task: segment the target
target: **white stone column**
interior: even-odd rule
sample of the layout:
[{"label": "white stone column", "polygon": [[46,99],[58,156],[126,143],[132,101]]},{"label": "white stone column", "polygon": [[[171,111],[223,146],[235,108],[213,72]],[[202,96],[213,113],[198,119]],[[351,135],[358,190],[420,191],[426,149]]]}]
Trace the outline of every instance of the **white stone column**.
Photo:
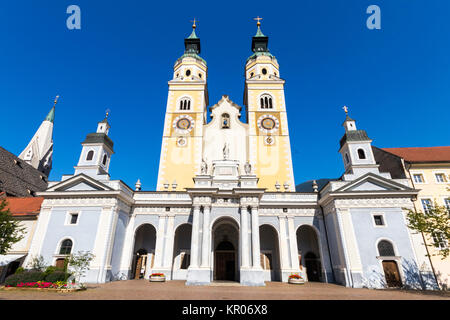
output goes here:
[{"label": "white stone column", "polygon": [[203,218],[203,224],[202,245],[202,251],[201,249],[202,254],[201,267],[209,267],[210,263],[210,230],[210,209],[209,205],[204,207]]},{"label": "white stone column", "polygon": [[242,245],[241,249],[242,259],[241,257],[242,267],[249,267],[249,259],[250,261],[249,251],[250,247],[249,246],[249,236],[248,215],[248,210],[246,206],[242,206],[244,207],[241,207],[241,245]]},{"label": "white stone column", "polygon": [[169,215],[167,219],[167,229],[165,235],[164,261],[163,266],[166,268],[171,268],[172,266],[173,251],[174,235],[174,222],[175,216],[173,215]]},{"label": "white stone column", "polygon": [[192,237],[191,240],[191,256],[190,267],[194,268],[198,268],[199,264],[198,254],[199,244],[199,219],[200,207],[198,206],[194,206],[193,215]]},{"label": "white stone column", "polygon": [[294,221],[293,217],[289,217],[287,218],[288,224],[289,242],[290,248],[292,269],[300,270],[299,269],[300,265],[299,267],[298,249],[297,238],[294,226]]},{"label": "white stone column", "polygon": [[167,217],[168,216],[162,215],[160,215],[159,218],[157,234],[156,240],[155,251],[155,256],[154,269],[157,269],[162,267],[163,257],[163,252],[164,246],[163,248],[164,243],[165,225]]},{"label": "white stone column", "polygon": [[261,269],[260,256],[260,246],[259,227],[259,223],[258,208],[256,207],[252,207],[251,211],[252,229],[252,246],[253,268],[256,269]]}]

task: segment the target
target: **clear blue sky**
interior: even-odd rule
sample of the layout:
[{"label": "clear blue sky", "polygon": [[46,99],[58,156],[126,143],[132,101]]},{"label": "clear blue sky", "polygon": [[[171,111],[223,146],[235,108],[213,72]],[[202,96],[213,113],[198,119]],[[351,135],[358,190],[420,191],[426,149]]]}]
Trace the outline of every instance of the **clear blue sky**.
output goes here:
[{"label": "clear blue sky", "polygon": [[[168,85],[174,63],[184,50],[183,39],[190,34],[193,16],[199,20],[197,34],[201,39],[202,57],[208,62],[210,105],[215,104],[224,93],[241,106],[243,100],[245,60],[251,53],[251,37],[256,33],[255,16],[263,16],[262,31],[270,37],[269,48],[279,61],[281,75],[286,81],[286,99],[296,184],[312,179],[340,177],[344,169],[338,150],[344,116],[342,106],[347,105],[359,128],[365,129],[377,147],[449,146],[450,90],[450,0],[372,0],[226,1],[106,1],[94,0],[48,1],[16,0],[0,2],[0,101],[2,121],[0,128],[0,145],[16,155],[22,151],[50,109],[55,94],[61,95],[55,118],[53,168],[50,179],[59,180],[62,174],[72,174],[81,150],[80,144],[88,133],[95,132],[97,122],[103,119],[105,109],[110,108],[111,137],[116,145],[110,168],[112,179],[122,179],[132,187],[139,177],[145,190],[155,190]],[[66,28],[66,8],[72,4],[80,5],[82,14],[82,30],[72,32]],[[376,3],[381,9],[381,30],[367,30],[366,25],[366,7]]]}]

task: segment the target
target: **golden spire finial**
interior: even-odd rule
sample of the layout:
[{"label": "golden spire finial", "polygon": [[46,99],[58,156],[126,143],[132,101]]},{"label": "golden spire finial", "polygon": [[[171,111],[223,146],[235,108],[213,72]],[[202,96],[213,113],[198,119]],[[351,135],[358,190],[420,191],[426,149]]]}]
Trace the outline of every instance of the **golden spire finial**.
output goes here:
[{"label": "golden spire finial", "polygon": [[58,94],[55,98],[54,103],[54,107],[55,107],[58,101],[59,97],[59,96]]},{"label": "golden spire finial", "polygon": [[259,27],[261,25],[260,20],[263,20],[263,18],[261,18],[258,16],[255,18],[253,19],[257,21],[257,26]]},{"label": "golden spire finial", "polygon": [[199,21],[194,18],[194,20],[189,21],[192,22],[193,22],[192,28],[195,30],[196,28],[196,23]]},{"label": "golden spire finial", "polygon": [[108,107],[105,112],[106,112],[106,118],[108,118],[109,114],[111,111]]},{"label": "golden spire finial", "polygon": [[348,114],[348,107],[346,106],[345,106],[342,108],[345,112],[347,116]]}]

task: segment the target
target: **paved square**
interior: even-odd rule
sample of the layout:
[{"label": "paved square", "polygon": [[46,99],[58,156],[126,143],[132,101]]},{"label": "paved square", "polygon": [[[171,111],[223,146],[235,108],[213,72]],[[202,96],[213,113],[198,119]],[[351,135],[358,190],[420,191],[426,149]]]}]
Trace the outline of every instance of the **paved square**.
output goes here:
[{"label": "paved square", "polygon": [[184,281],[170,281],[163,283],[151,283],[146,280],[127,280],[95,285],[88,285],[88,290],[74,293],[47,292],[41,291],[20,291],[0,290],[0,299],[23,300],[32,300],[36,299],[51,300],[104,300],[108,299],[117,300],[411,300],[450,299],[450,292],[391,290],[353,289],[333,284],[321,283],[307,283],[303,285],[294,285],[277,282],[267,282],[265,287],[249,287],[241,286],[237,283],[214,283],[208,286],[186,286]]}]

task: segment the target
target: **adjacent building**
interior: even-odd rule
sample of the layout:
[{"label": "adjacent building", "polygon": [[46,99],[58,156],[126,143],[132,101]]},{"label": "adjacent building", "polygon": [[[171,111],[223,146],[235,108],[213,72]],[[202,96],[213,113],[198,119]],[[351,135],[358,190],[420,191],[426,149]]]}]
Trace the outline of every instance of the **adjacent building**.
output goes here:
[{"label": "adjacent building", "polygon": [[[404,148],[385,148],[376,150],[380,163],[394,175],[403,175],[410,180],[412,187],[420,191],[414,205],[414,209],[426,214],[430,207],[437,205],[447,207],[450,213],[450,147],[426,147]],[[427,245],[428,254],[430,255],[431,263],[439,285],[443,289],[448,289],[450,285],[450,256],[443,260],[438,251],[448,247],[449,243],[441,234],[437,233],[430,237],[424,235],[423,240]]]}]

